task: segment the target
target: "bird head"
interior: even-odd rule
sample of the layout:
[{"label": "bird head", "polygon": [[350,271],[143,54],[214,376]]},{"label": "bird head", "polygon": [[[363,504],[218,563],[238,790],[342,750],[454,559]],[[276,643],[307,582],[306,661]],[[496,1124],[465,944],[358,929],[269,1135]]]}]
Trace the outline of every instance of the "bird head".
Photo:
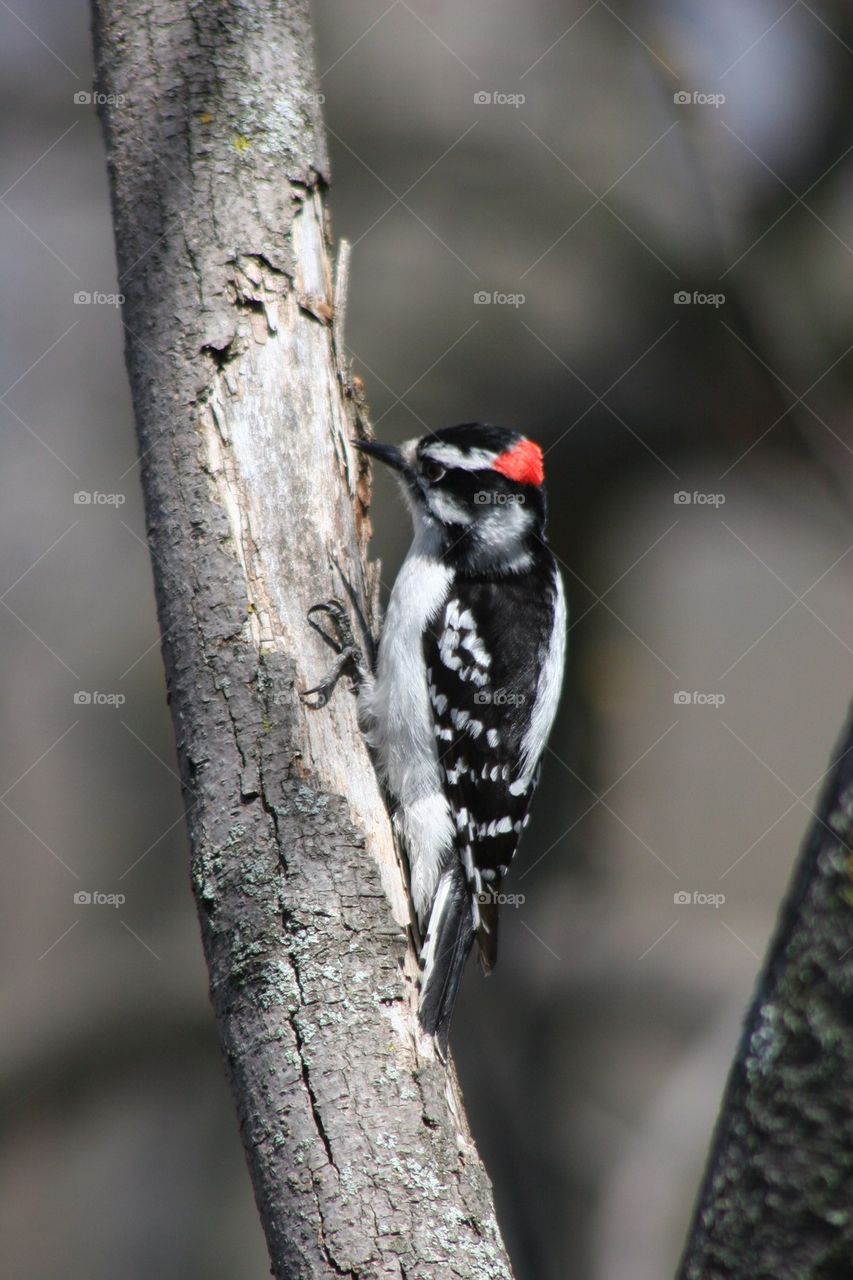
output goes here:
[{"label": "bird head", "polygon": [[432,541],[441,554],[466,564],[472,571],[502,569],[518,572],[529,565],[532,540],[543,538],[545,510],[543,455],[539,445],[511,428],[475,423],[449,427],[397,445],[374,442],[355,442],[362,452],[392,468],[398,475],[418,533]]}]

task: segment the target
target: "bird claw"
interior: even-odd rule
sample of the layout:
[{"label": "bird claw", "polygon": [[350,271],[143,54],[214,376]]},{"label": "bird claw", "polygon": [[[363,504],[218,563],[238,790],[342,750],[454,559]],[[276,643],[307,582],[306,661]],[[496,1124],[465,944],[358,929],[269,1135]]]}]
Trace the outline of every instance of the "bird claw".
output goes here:
[{"label": "bird claw", "polygon": [[[336,653],[341,654],[347,647],[354,650],[358,648],[347,611],[342,602],[336,598],[330,598],[329,600],[317,603],[308,610],[307,617],[309,624]],[[332,634],[312,616],[317,613],[326,614],[331,620],[336,634]]]},{"label": "bird claw", "polygon": [[[358,686],[365,677],[366,673],[362,652],[356,641],[348,614],[345,607],[340,600],[333,598],[328,601],[317,603],[308,610],[307,617],[308,623],[335,652],[337,656],[331,668],[317,685],[300,693],[300,699],[310,709],[321,709],[328,704],[342,675],[349,674]],[[313,614],[323,614],[328,618],[332,627],[331,631],[314,618]]]}]

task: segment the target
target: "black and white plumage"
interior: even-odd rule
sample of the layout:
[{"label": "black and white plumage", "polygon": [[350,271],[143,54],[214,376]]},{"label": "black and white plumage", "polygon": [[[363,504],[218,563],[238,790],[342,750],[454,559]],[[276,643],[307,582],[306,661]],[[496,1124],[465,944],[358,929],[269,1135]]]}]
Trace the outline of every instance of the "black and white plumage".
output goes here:
[{"label": "black and white plumage", "polygon": [[444,429],[398,447],[371,443],[359,447],[397,470],[414,520],[415,539],[393,587],[380,639],[376,674],[363,682],[359,697],[360,714],[394,805],[394,820],[407,853],[413,902],[422,933],[420,1022],[445,1048],[452,1010],[467,957],[476,938],[483,970],[490,972],[497,956],[498,896],[527,820],[541,759],[557,708],[564,661],[566,617],[563,589],[556,563],[544,540],[545,505],[541,449],[514,430],[479,424]]}]

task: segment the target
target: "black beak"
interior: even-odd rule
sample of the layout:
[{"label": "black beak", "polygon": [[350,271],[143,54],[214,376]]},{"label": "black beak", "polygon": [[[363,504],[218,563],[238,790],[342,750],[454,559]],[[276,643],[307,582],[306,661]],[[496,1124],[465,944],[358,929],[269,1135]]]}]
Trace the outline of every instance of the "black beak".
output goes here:
[{"label": "black beak", "polygon": [[373,441],[353,441],[354,446],[362,452],[396,470],[405,471],[408,465],[401,451],[397,446]]}]

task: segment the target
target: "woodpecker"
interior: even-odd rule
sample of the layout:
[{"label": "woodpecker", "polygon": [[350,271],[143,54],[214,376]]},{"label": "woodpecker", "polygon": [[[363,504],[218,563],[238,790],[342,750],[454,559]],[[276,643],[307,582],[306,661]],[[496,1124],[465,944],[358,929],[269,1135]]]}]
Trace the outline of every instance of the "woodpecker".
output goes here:
[{"label": "woodpecker", "polygon": [[[482,970],[490,973],[497,959],[499,891],[522,835],[560,695],[566,640],[566,605],[559,569],[545,539],[546,505],[542,451],[536,443],[510,428],[472,423],[441,429],[398,446],[358,441],[358,449],[395,470],[413,519],[414,539],[391,591],[373,672],[359,666],[358,715],[392,804],[393,821],[407,855],[412,900],[421,934],[419,1020],[445,1055],[452,1011],[466,961],[476,939]],[[321,706],[355,646],[346,628],[337,672],[315,690]]]}]

